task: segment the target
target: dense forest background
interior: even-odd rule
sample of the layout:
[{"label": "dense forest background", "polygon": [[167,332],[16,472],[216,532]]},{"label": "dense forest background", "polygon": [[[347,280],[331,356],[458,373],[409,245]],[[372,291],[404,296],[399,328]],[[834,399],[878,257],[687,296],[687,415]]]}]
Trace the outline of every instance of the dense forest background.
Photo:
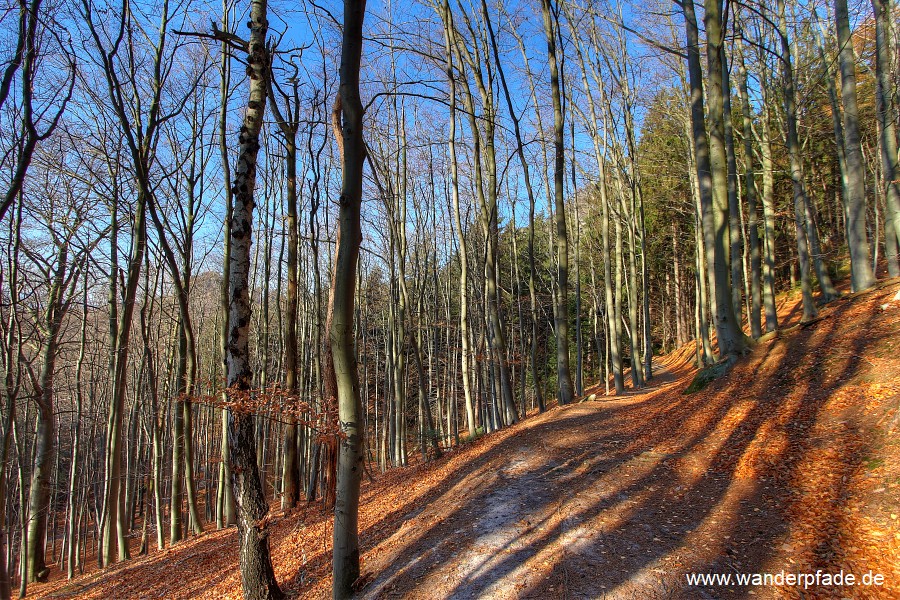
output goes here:
[{"label": "dense forest background", "polygon": [[[850,276],[854,292],[899,274],[900,199],[897,164],[900,63],[896,7],[892,0],[739,2],[664,2],[448,2],[407,0],[366,5],[360,84],[365,162],[361,212],[362,246],[351,287],[365,470],[371,474],[425,460],[548,406],[580,399],[589,382],[601,380],[608,395],[643,386],[653,377],[653,357],[692,342],[697,365],[731,361],[763,334],[778,329],[775,294],[800,287],[805,321],[839,294],[832,282]],[[46,579],[51,567],[75,576],[89,559],[105,566],[236,521],[228,414],[249,418],[261,494],[288,510],[300,502],[335,503],[340,432],[330,341],[342,196],[341,51],[347,32],[337,3],[258,2],[17,0],[0,9],[0,344],[3,380],[0,458],[0,593]],[[235,324],[230,272],[235,223],[235,206],[253,214],[248,259],[250,318]],[[252,385],[241,395],[226,393],[229,341],[240,326],[247,337]],[[256,143],[255,184],[241,179],[248,147]],[[257,143],[248,137],[248,113],[261,112]]]}]

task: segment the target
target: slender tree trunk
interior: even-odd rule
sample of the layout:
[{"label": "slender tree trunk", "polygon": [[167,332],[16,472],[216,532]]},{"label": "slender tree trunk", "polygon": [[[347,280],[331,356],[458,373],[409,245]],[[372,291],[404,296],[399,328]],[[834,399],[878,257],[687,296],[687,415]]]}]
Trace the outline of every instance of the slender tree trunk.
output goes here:
[{"label": "slender tree trunk", "polygon": [[[229,298],[230,284],[231,228],[233,212],[233,188],[229,185],[225,185],[225,213],[223,227],[223,255],[223,275],[219,301],[222,312],[222,317],[218,333],[222,360],[222,378],[227,381],[227,366],[225,360],[230,332],[229,321],[230,303]],[[228,410],[221,409],[220,465],[219,474],[219,496],[222,500],[217,516],[217,527],[222,528],[236,523],[236,519],[229,446],[228,425]],[[219,129],[218,134],[220,157],[224,181],[231,182],[231,172],[227,141],[227,122],[230,79],[230,51],[227,42],[223,41],[221,46],[220,97]],[[230,31],[229,20],[229,0],[223,0],[223,31]],[[223,391],[222,400],[227,402],[227,396]]]},{"label": "slender tree trunk", "polygon": [[113,394],[110,404],[106,452],[107,464],[103,559],[103,565],[114,563],[114,546],[118,544],[118,559],[123,561],[131,557],[125,537],[123,517],[119,509],[120,499],[124,490],[121,483],[122,451],[122,433],[126,388],[130,333],[141,265],[146,247],[146,207],[149,200],[149,190],[139,190],[135,211],[132,240],[133,248],[129,266],[115,346],[115,375],[113,381]]},{"label": "slender tree trunk", "polygon": [[[698,175],[700,167],[697,160],[696,145],[692,142],[687,145],[690,182],[694,207],[695,271],[695,339],[697,343],[697,366],[712,364],[715,360],[709,334],[710,328],[709,307],[710,303],[708,270],[706,263],[707,252],[702,221],[703,209],[702,192]],[[689,111],[682,122],[686,138],[693,141],[695,121],[693,112]],[[682,81],[690,97],[689,86],[682,71]],[[699,54],[697,60],[699,65]]]},{"label": "slender tree trunk", "polygon": [[550,70],[550,80],[554,119],[554,202],[555,238],[557,261],[556,311],[554,311],[557,342],[558,401],[561,406],[574,401],[574,392],[569,361],[568,318],[568,272],[569,268],[568,245],[564,195],[564,115],[562,109],[560,86],[560,77],[556,45],[558,21],[553,13],[550,0],[542,0],[541,4]]},{"label": "slender tree trunk", "polygon": [[453,222],[459,247],[459,326],[462,349],[460,356],[460,370],[462,374],[463,390],[466,406],[466,424],[469,429],[469,437],[475,437],[475,407],[472,397],[472,388],[471,371],[469,367],[469,357],[471,353],[469,346],[469,300],[468,296],[469,284],[469,260],[465,234],[459,209],[459,163],[456,152],[456,77],[453,66],[454,25],[449,1],[445,0],[443,7],[444,37],[444,44],[447,54],[447,79],[450,85],[450,133],[447,139],[447,148],[450,155],[450,190],[453,212]]},{"label": "slender tree trunk", "polygon": [[750,279],[751,301],[749,319],[752,338],[757,339],[762,335],[761,312],[761,258],[759,234],[756,181],[754,174],[752,115],[747,82],[747,72],[744,60],[741,31],[739,29],[735,46],[738,68],[738,88],[741,105],[745,162],[745,191],[747,199],[750,254]]},{"label": "slender tree trunk", "polygon": [[[71,580],[74,576],[74,568],[76,549],[76,495],[80,457],[79,452],[81,441],[81,425],[83,406],[83,389],[82,382],[86,355],[88,312],[88,279],[86,276],[83,283],[82,316],[79,350],[75,374],[75,415],[73,419],[72,438],[72,451],[69,476],[67,508],[68,518],[67,534],[68,538],[67,555],[67,578]],[[0,494],[0,502],[4,501],[4,494]],[[3,562],[2,556],[0,562]]]},{"label": "slender tree trunk", "polygon": [[[882,174],[887,215],[885,242],[889,274],[892,278],[900,275],[900,267],[898,263],[897,248],[900,243],[900,178],[900,159],[898,159],[898,139],[897,134],[898,108],[895,94],[891,94],[891,47],[893,15],[895,14],[893,0],[871,0],[875,17],[876,39],[877,111],[880,127]],[[888,231],[892,231],[894,236],[888,235]]]},{"label": "slender tree trunk", "polygon": [[[145,361],[147,372],[147,383],[151,416],[150,422],[151,432],[151,461],[152,481],[157,542],[157,549],[162,550],[165,546],[164,525],[163,488],[162,464],[163,460],[162,435],[160,420],[158,400],[158,380],[154,354],[151,350],[150,334],[148,313],[150,308],[145,300],[140,312],[141,330],[144,346]],[[145,287],[149,290],[149,256],[145,266]],[[156,293],[157,279],[150,297],[155,299]],[[145,521],[150,516],[145,515]]]},{"label": "slender tree trunk", "polygon": [[360,216],[365,148],[362,134],[363,109],[359,93],[359,76],[363,35],[362,29],[366,5],[365,0],[345,0],[340,76],[339,103],[335,107],[335,116],[339,119],[342,180],[333,288],[333,299],[329,337],[337,383],[339,420],[343,435],[339,447],[333,542],[333,597],[338,600],[352,596],[352,584],[358,579],[360,571],[358,531],[359,488],[364,459],[363,451],[365,431],[361,424],[362,411],[353,338],[353,325],[356,272],[361,241]]},{"label": "slender tree trunk", "polygon": [[[603,152],[598,149],[597,154],[599,177],[598,183],[600,195],[602,251],[604,266],[604,287],[609,344],[610,360],[612,366],[615,394],[620,395],[624,393],[624,379],[621,343],[621,320],[620,316],[621,296],[621,287],[619,274],[621,270],[620,229],[618,218],[616,218],[616,252],[614,257],[609,233],[612,208],[608,195],[606,169],[606,159]],[[603,116],[603,145],[606,146],[609,133],[607,118]],[[616,279],[612,279],[615,271]]]},{"label": "slender tree trunk", "polygon": [[737,320],[731,289],[740,282],[731,281],[729,274],[729,248],[726,244],[729,234],[730,210],[728,196],[728,173],[724,105],[724,92],[722,49],[724,38],[722,19],[722,0],[705,0],[704,23],[706,27],[708,74],[707,106],[709,123],[709,151],[712,188],[712,201],[711,210],[715,307],[714,311],[720,357],[742,354],[745,348],[744,338]]},{"label": "slender tree trunk", "polygon": [[[848,219],[847,210],[847,201],[850,196],[848,188],[848,169],[846,161],[846,153],[844,141],[844,131],[842,123],[842,112],[835,85],[835,74],[833,61],[826,56],[824,42],[821,32],[817,30],[816,39],[819,55],[825,71],[824,78],[828,92],[832,116],[832,123],[837,151],[837,156],[840,174],[841,186],[841,192],[840,197],[842,209],[842,215],[846,231],[846,223]],[[813,17],[818,21],[816,12]]]},{"label": "slender tree trunk", "polygon": [[[520,121],[514,110],[511,96],[499,55],[496,39],[490,19],[485,16],[495,62],[500,79],[506,102],[512,121],[516,142],[516,150],[523,173],[523,179],[529,201],[529,218],[527,251],[529,262],[529,291],[531,326],[531,340],[529,356],[530,367],[532,374],[535,397],[540,413],[545,410],[540,374],[537,365],[538,329],[538,314],[536,292],[536,271],[534,255],[534,232],[535,198],[529,171],[529,165],[524,152],[524,145],[521,134]],[[482,12],[488,16],[486,1],[482,0]],[[452,105],[451,111],[455,110],[455,99],[451,98]],[[445,12],[449,13],[449,4],[445,3]]]},{"label": "slender tree trunk", "polygon": [[791,65],[790,45],[787,35],[787,27],[784,12],[784,0],[778,0],[778,26],[780,41],[780,56],[784,93],[784,102],[787,131],[787,144],[790,161],[790,167],[794,196],[795,229],[800,270],[803,311],[802,321],[809,321],[816,317],[818,312],[813,299],[810,274],[810,260],[808,234],[813,225],[806,220],[806,191],[803,177],[798,136],[793,69]]},{"label": "slender tree trunk", "polygon": [[238,527],[240,571],[244,596],[247,600],[279,599],[282,594],[275,579],[269,551],[268,506],[257,466],[253,413],[250,404],[253,395],[248,333],[252,314],[249,293],[250,248],[253,231],[254,196],[260,132],[265,112],[269,69],[269,58],[266,46],[267,20],[267,0],[251,0],[249,21],[248,70],[250,81],[249,100],[239,138],[240,148],[234,182],[234,204],[230,231],[229,278],[229,329],[225,358],[230,405],[228,413],[228,440]]},{"label": "slender tree trunk", "polygon": [[[497,203],[498,199],[498,182],[496,148],[496,106],[494,101],[492,80],[485,82],[485,70],[477,55],[474,59],[464,41],[454,35],[457,55],[468,64],[479,92],[483,114],[481,120],[476,116],[473,98],[467,81],[463,78],[463,101],[468,113],[473,139],[473,161],[475,165],[475,180],[476,194],[480,207],[480,220],[485,239],[484,265],[485,285],[485,310],[489,331],[487,336],[492,359],[497,362],[500,393],[498,400],[502,405],[507,424],[515,423],[518,419],[514,402],[506,352],[507,345],[505,328],[500,314],[497,267],[498,225]],[[467,26],[471,29],[470,17],[463,13]],[[487,70],[488,77],[492,78],[492,70]],[[480,123],[484,130],[483,137],[479,127]]]},{"label": "slender tree trunk", "polygon": [[[762,118],[762,130],[760,138],[762,177],[763,239],[763,259],[762,263],[763,285],[763,299],[767,332],[775,331],[778,326],[778,319],[775,298],[775,221],[774,198],[774,177],[769,114],[768,108],[764,108]],[[764,72],[763,79],[768,79]]]},{"label": "slender tree trunk", "polygon": [[[702,68],[700,60],[699,32],[695,14],[693,2],[688,1],[681,4],[684,12],[687,41],[688,67],[690,94],[692,144],[697,173],[699,221],[701,226],[704,256],[701,264],[705,264],[705,272],[708,304],[714,317],[717,313],[718,296],[715,292],[716,283],[715,260],[715,229],[712,212],[713,198],[713,185],[711,173],[709,144],[704,117],[704,98]],[[711,286],[712,293],[708,292]]]},{"label": "slender tree trunk", "polygon": [[[855,292],[872,287],[876,281],[871,266],[866,228],[865,166],[863,160],[860,138],[856,85],[856,62],[852,43],[847,4],[847,0],[835,0],[835,15],[839,49],[839,58],[841,77],[841,92],[844,122],[844,146],[846,154],[847,180],[847,196],[845,200],[847,221],[846,228],[851,264],[851,289]],[[810,222],[809,227],[815,226]]]},{"label": "slender tree trunk", "polygon": [[172,465],[170,507],[170,545],[174,545],[182,540],[184,536],[182,525],[183,484],[185,456],[184,449],[185,434],[184,421],[184,380],[186,372],[187,350],[187,341],[183,320],[177,326],[178,354],[175,378],[176,382],[175,395],[172,399],[174,405],[172,437]]},{"label": "slender tree trunk", "polygon": [[35,435],[33,464],[31,476],[28,513],[31,517],[29,522],[26,548],[27,576],[29,582],[45,581],[50,573],[46,563],[46,549],[48,518],[50,513],[51,470],[54,451],[55,427],[54,405],[55,399],[55,376],[59,337],[67,302],[65,297],[69,250],[67,241],[59,246],[56,258],[56,267],[51,281],[43,325],[47,333],[41,353],[41,368],[39,386],[35,389],[34,398],[37,405],[37,421]]},{"label": "slender tree trunk", "polygon": [[3,361],[5,404],[2,441],[0,447],[0,599],[5,600],[11,598],[13,565],[11,560],[14,553],[12,531],[7,526],[8,514],[7,510],[9,483],[7,468],[11,455],[10,451],[16,427],[16,405],[19,393],[21,376],[19,356],[18,317],[18,259],[21,246],[21,231],[22,203],[16,207],[15,216],[10,222],[9,239],[13,241],[8,271],[5,282],[7,299],[9,304],[6,322]]},{"label": "slender tree trunk", "polygon": [[[580,265],[581,249],[581,221],[577,194],[573,199],[575,216],[575,268],[576,288],[575,292],[576,308],[576,360],[575,393],[580,397],[584,395],[583,373],[584,361],[584,354],[582,330],[582,295]],[[575,190],[575,166],[573,161],[573,190]],[[574,119],[572,134],[574,146]]]},{"label": "slender tree trunk", "polygon": [[285,224],[287,232],[287,274],[286,317],[283,324],[284,387],[287,403],[287,425],[285,429],[282,447],[283,462],[282,467],[281,505],[283,510],[293,508],[299,502],[300,482],[300,470],[297,456],[298,416],[294,409],[299,406],[297,385],[298,355],[297,329],[298,299],[298,252],[299,242],[296,164],[297,160],[296,137],[298,125],[295,119],[295,111],[299,109],[298,81],[294,80],[292,98],[285,94],[287,118],[280,112],[271,84],[269,94],[272,98],[272,108],[284,137],[285,155],[287,218]]},{"label": "slender tree trunk", "polygon": [[[729,249],[731,276],[732,303],[738,328],[739,330],[741,325],[741,315],[743,282],[741,224],[741,209],[738,191],[737,170],[732,119],[731,90],[730,76],[725,49],[723,44],[720,51],[722,69],[723,119],[727,169],[727,192],[728,196],[730,244]],[[752,319],[748,316],[748,322]]]},{"label": "slender tree trunk", "polygon": [[625,188],[622,182],[622,176],[617,170],[615,179],[617,184],[617,195],[619,202],[619,213],[626,221],[628,242],[626,291],[628,302],[629,342],[631,365],[631,377],[634,388],[642,388],[645,383],[643,378],[641,354],[640,333],[640,327],[638,317],[638,278],[636,256],[636,222],[633,188],[628,189],[627,198]]}]

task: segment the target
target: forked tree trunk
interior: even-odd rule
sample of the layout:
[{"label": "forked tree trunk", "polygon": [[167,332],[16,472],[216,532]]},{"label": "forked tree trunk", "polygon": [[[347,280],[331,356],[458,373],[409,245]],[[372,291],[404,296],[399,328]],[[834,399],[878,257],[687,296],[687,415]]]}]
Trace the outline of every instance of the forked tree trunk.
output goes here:
[{"label": "forked tree trunk", "polygon": [[460,212],[459,191],[458,160],[456,146],[456,77],[453,64],[454,26],[448,0],[445,0],[442,9],[442,19],[444,27],[445,50],[447,54],[447,64],[446,69],[450,90],[449,97],[450,105],[448,147],[450,158],[451,196],[455,231],[459,247],[460,275],[459,279],[460,309],[459,321],[460,325],[461,351],[460,363],[469,438],[476,436],[476,422],[471,380],[470,359],[470,337],[468,319],[468,264],[467,245]]},{"label": "forked tree trunk", "polygon": [[48,517],[50,512],[51,470],[54,451],[55,425],[54,405],[55,397],[54,384],[55,368],[58,351],[59,335],[65,310],[65,281],[68,264],[68,244],[63,242],[56,257],[57,266],[51,282],[43,326],[47,334],[41,353],[41,370],[39,384],[35,390],[34,399],[37,405],[37,420],[34,444],[34,454],[30,485],[28,513],[31,517],[28,523],[28,529],[25,559],[27,563],[26,573],[29,582],[46,581],[49,571],[46,562],[46,549]]},{"label": "forked tree trunk", "polygon": [[142,190],[138,194],[133,235],[134,250],[128,268],[128,273],[122,305],[123,309],[116,334],[113,387],[113,395],[110,403],[106,452],[106,480],[103,558],[103,565],[109,565],[115,561],[114,547],[118,544],[118,560],[126,560],[130,557],[119,507],[122,490],[121,481],[122,453],[122,432],[126,391],[127,368],[133,311],[137,293],[138,282],[143,255],[146,250],[146,209],[148,193]]},{"label": "forked tree trunk", "polygon": [[[506,425],[515,423],[518,418],[513,396],[506,351],[507,345],[505,327],[500,315],[497,268],[498,228],[497,204],[498,198],[498,179],[496,149],[496,106],[493,93],[492,72],[483,68],[476,39],[476,52],[474,57],[462,37],[454,36],[457,56],[468,64],[481,99],[482,119],[476,115],[474,101],[467,80],[462,78],[463,101],[468,114],[473,140],[474,177],[482,230],[485,237],[484,266],[484,299],[488,342],[492,359],[497,363],[497,377],[499,381],[498,399],[501,403]],[[473,30],[471,18],[464,12],[463,17],[468,29]],[[481,137],[480,126],[485,130]]]},{"label": "forked tree trunk", "polygon": [[[537,367],[538,327],[538,313],[536,291],[536,269],[534,255],[534,235],[535,197],[529,173],[529,166],[525,156],[520,124],[520,118],[516,115],[500,57],[495,35],[490,20],[486,17],[487,29],[489,34],[495,62],[509,113],[513,123],[513,127],[516,143],[516,150],[523,173],[523,180],[529,201],[529,218],[527,251],[529,263],[529,291],[531,326],[529,360],[535,397],[540,413],[545,410],[540,374]],[[482,0],[482,12],[488,16],[485,0]],[[449,4],[445,2],[445,11],[449,16]],[[455,110],[455,98],[451,98],[452,105],[451,110]],[[448,57],[451,51],[448,45]]]},{"label": "forked tree trunk", "polygon": [[[698,261],[704,265],[707,288],[707,297],[713,317],[718,324],[719,303],[722,295],[730,296],[730,292],[717,290],[716,259],[716,230],[713,214],[713,182],[711,172],[710,151],[704,116],[704,96],[702,67],[700,57],[699,31],[693,0],[687,0],[680,3],[684,14],[687,40],[688,76],[690,95],[690,106],[692,145],[696,167],[699,204],[699,222],[702,233],[703,260]],[[728,269],[721,256],[722,270]],[[719,239],[720,247],[724,248],[724,239]]]}]

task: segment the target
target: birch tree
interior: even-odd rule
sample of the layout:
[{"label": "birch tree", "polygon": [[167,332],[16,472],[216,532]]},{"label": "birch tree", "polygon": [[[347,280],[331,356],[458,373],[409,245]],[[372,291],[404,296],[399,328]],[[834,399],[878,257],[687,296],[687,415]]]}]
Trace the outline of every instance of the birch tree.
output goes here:
[{"label": "birch tree", "polygon": [[253,235],[253,216],[260,133],[264,119],[268,89],[270,58],[267,42],[268,21],[266,0],[251,0],[249,26],[250,34],[246,44],[249,84],[248,102],[239,137],[239,152],[232,185],[234,202],[230,226],[228,319],[229,329],[225,355],[226,383],[229,392],[228,439],[239,540],[239,560],[244,597],[249,600],[277,599],[284,597],[274,577],[269,547],[268,507],[258,469],[254,424],[252,372],[249,345],[249,327],[252,314],[249,291],[249,278],[251,266],[250,248]]}]

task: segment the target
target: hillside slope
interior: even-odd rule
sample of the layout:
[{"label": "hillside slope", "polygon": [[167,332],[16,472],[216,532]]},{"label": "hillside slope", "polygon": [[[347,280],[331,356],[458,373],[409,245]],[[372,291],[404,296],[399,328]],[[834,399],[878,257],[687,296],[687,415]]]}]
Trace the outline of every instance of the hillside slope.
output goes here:
[{"label": "hillside slope", "polygon": [[[360,595],[367,598],[563,598],[831,597],[900,598],[900,412],[900,282],[893,280],[866,294],[846,296],[822,309],[821,320],[804,327],[795,325],[800,312],[793,299],[782,302],[783,331],[758,344],[728,376],[691,395],[682,395],[695,372],[688,364],[690,348],[660,359],[652,387],[619,397],[559,407],[466,445],[433,464],[392,471],[365,485],[360,516],[363,570]],[[30,588],[34,595],[57,597],[240,597],[234,530],[212,533],[104,572]],[[278,519],[273,530],[273,553],[278,579],[289,593],[306,598],[330,598],[329,562],[330,524],[320,508],[309,507]],[[804,587],[688,586],[686,573],[814,573],[818,571],[883,575],[883,586]]]}]

